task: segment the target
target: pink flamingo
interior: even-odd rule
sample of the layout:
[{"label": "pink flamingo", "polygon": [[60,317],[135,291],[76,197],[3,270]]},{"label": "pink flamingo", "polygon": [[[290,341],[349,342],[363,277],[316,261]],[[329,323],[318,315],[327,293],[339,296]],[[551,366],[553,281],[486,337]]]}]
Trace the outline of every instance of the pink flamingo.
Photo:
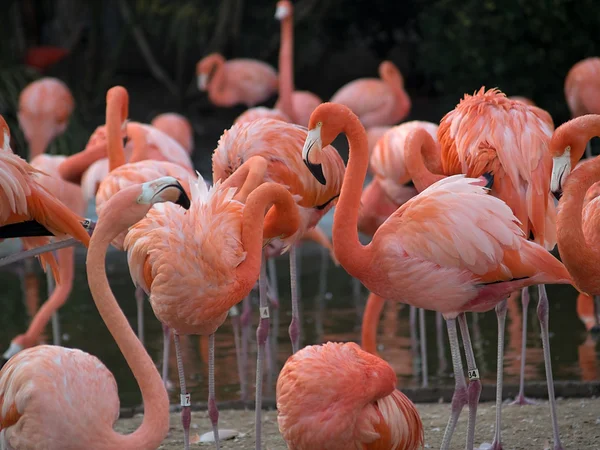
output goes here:
[{"label": "pink flamingo", "polygon": [[278,90],[278,76],[276,70],[271,66],[261,61],[250,59],[233,59],[226,62],[223,56],[217,53],[213,53],[206,56],[197,63],[196,69],[198,88],[202,91],[208,91],[209,99],[214,105],[222,107],[231,107],[241,103],[249,107],[264,102]]},{"label": "pink flamingo", "polygon": [[396,66],[390,61],[383,61],[379,66],[379,74],[381,79],[369,78],[357,79],[340,88],[331,98],[330,102],[344,105],[350,108],[360,119],[365,128],[377,126],[393,125],[399,122],[407,116],[411,107],[411,101],[405,90],[402,75]]},{"label": "pink flamingo", "polygon": [[[363,246],[358,239],[357,222],[361,188],[367,171],[368,159],[367,137],[358,117],[343,105],[326,103],[319,106],[311,117],[308,134],[303,151],[303,159],[318,179],[322,179],[322,148],[330,143],[341,133],[345,133],[349,142],[349,160],[334,218],[333,233],[334,251],[341,265],[371,291],[383,298],[441,312],[446,320],[450,340],[456,385],[451,415],[441,449],[448,449],[458,417],[464,405],[469,403],[469,423],[467,435],[467,448],[473,448],[475,415],[481,386],[466,323],[464,312],[484,312],[493,308],[515,290],[531,285],[547,283],[571,284],[571,279],[563,265],[539,245],[527,240],[510,208],[502,201],[487,194],[481,180],[454,176],[439,181],[403,205],[378,229],[369,245]],[[460,357],[456,325],[457,316],[461,326],[471,383],[467,386]],[[412,134],[433,147],[433,139],[425,130],[417,129]]]},{"label": "pink flamingo", "polygon": [[20,126],[23,130],[30,147],[29,159],[33,160],[36,156],[43,154],[51,141],[66,130],[70,116],[74,108],[74,99],[68,87],[59,79],[47,77],[35,81],[26,86],[20,94],[18,117]]},{"label": "pink flamingo", "polygon": [[[572,118],[575,118],[587,114],[600,114],[600,57],[590,57],[577,62],[569,71],[565,80],[564,91],[567,102]],[[592,157],[591,143],[589,141],[586,148],[586,157]]]},{"label": "pink flamingo", "polygon": [[422,422],[415,406],[403,393],[396,389],[396,375],[391,366],[381,359],[362,350],[354,343],[328,343],[321,345],[308,346],[288,358],[277,380],[277,404],[279,429],[289,448],[297,450],[361,448],[367,450],[416,450],[423,447],[424,435]]},{"label": "pink flamingo", "polygon": [[187,151],[188,155],[192,154],[194,147],[193,130],[189,121],[182,115],[175,113],[164,113],[156,116],[152,121],[150,125],[168,135],[176,141]]},{"label": "pink flamingo", "polygon": [[118,449],[153,450],[159,446],[169,431],[169,400],[156,367],[140,342],[136,338],[110,289],[105,268],[105,258],[108,245],[115,236],[142,218],[156,202],[171,201],[189,205],[189,200],[178,182],[172,178],[162,178],[145,184],[129,187],[113,197],[105,211],[100,217],[91,242],[87,258],[87,274],[91,292],[99,312],[122,352],[140,387],[144,403],[144,418],[140,427],[133,434],[121,435],[112,430],[119,415],[119,401],[117,387],[114,377],[98,358],[79,350],[44,345],[25,350],[10,360],[0,372],[0,421],[2,446],[17,450],[44,448],[50,450],[71,448],[75,445],[98,450]]},{"label": "pink flamingo", "polygon": [[[263,240],[264,211],[274,202],[276,213],[286,220],[266,220],[264,239],[270,239],[276,236],[288,236],[295,233],[299,224],[299,215],[291,195],[284,187],[274,183],[268,183],[259,187],[250,194],[245,204],[233,199],[236,189],[224,187],[219,181],[209,190],[200,176],[198,182],[191,185],[192,202],[188,213],[171,205],[165,205],[150,212],[146,218],[131,228],[125,240],[132,278],[149,296],[152,307],[158,319],[174,331],[174,335],[182,398],[182,417],[186,450],[189,446],[190,407],[179,347],[179,334],[209,335],[209,414],[218,448],[218,414],[214,392],[214,333],[225,320],[229,310],[247,296],[259,277]],[[256,365],[262,371],[262,359]],[[257,380],[257,393],[261,384]],[[261,298],[265,294],[261,286]]]}]

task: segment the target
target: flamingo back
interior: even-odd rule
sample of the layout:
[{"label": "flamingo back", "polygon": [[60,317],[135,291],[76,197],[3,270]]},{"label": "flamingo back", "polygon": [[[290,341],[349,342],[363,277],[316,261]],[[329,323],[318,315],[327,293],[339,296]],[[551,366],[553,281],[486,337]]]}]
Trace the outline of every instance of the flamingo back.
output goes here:
[{"label": "flamingo back", "polygon": [[[193,164],[188,153],[177,141],[167,134],[160,130],[150,125],[134,122],[128,122],[128,133],[131,133],[130,128],[140,127],[143,131],[144,141],[143,140],[145,159],[164,160],[187,168],[193,171]],[[137,153],[134,149],[134,155]]]},{"label": "flamingo back", "polygon": [[527,235],[532,232],[536,241],[551,250],[556,244],[555,209],[554,203],[550,195],[550,176],[552,169],[552,158],[547,148],[554,129],[552,119],[546,111],[509,99],[497,89],[485,91],[482,87],[479,92],[464,97],[457,106],[442,119],[438,131],[444,173],[450,175],[462,173],[470,177],[478,177],[487,172],[494,175],[494,186],[491,192],[507,203],[515,213]]},{"label": "flamingo back", "polygon": [[154,206],[144,219],[131,228],[125,239],[124,246],[127,251],[130,273],[135,284],[142,287],[149,295],[153,309],[160,321],[182,334],[211,334],[222,324],[231,305],[227,306],[236,296],[236,267],[247,257],[241,243],[241,233],[243,204],[232,199],[236,189],[223,189],[218,182],[209,190],[200,176],[198,182],[191,182],[191,205],[188,211],[176,205],[166,203]]},{"label": "flamingo back", "polygon": [[278,75],[275,69],[270,65],[261,61],[250,59],[233,59],[226,62],[224,65],[226,84],[227,88],[234,92],[238,101],[235,103],[243,103],[250,107],[262,102],[266,100],[278,90]]},{"label": "flamingo back", "polygon": [[261,106],[253,107],[248,109],[238,116],[234,122],[234,125],[241,123],[245,123],[260,119],[269,119],[278,120],[289,123],[291,122],[288,116],[282,111],[278,109],[269,108]]},{"label": "flamingo back", "polygon": [[193,134],[193,130],[189,121],[182,115],[175,113],[164,113],[155,117],[152,121],[150,125],[168,135],[178,142],[186,151],[189,156],[192,152],[194,147]]},{"label": "flamingo back", "polygon": [[578,62],[569,71],[565,80],[564,92],[570,110],[573,117],[576,117],[587,114],[600,114],[600,58],[596,57],[591,57]]},{"label": "flamingo back", "polygon": [[109,434],[119,415],[119,400],[116,382],[113,376],[98,358],[80,350],[54,346],[43,345],[23,350],[9,360],[0,373],[0,421],[2,432],[0,439],[1,448],[36,449],[41,441],[48,450],[73,449],[85,442],[101,442],[101,434]]}]

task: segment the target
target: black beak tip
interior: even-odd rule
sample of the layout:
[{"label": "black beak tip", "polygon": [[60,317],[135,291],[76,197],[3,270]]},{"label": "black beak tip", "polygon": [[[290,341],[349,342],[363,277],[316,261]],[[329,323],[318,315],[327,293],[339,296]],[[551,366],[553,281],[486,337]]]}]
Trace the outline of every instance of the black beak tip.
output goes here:
[{"label": "black beak tip", "polygon": [[326,179],[323,172],[321,164],[313,164],[309,162],[309,161],[305,159],[304,162],[307,167],[312,174],[317,180],[320,184],[325,185],[326,185]]},{"label": "black beak tip", "polygon": [[554,191],[552,193],[558,202],[561,198],[563,193],[561,188],[560,190]]},{"label": "black beak tip", "polygon": [[492,173],[487,172],[482,175],[487,181],[487,183],[485,186],[486,188],[491,189],[493,186],[494,181],[494,177]]},{"label": "black beak tip", "polygon": [[187,194],[182,186],[178,182],[177,187],[180,191],[180,195],[175,203],[183,207],[184,209],[189,210],[190,206],[191,206],[191,202]]}]

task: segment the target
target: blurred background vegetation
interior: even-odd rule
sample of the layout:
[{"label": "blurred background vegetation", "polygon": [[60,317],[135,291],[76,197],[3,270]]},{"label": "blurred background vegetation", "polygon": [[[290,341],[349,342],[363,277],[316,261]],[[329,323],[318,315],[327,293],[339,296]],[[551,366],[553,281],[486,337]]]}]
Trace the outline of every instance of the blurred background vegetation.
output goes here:
[{"label": "blurred background vegetation", "polygon": [[[296,0],[295,5],[295,68],[297,88],[309,89],[327,100],[342,84],[360,76],[376,76],[378,63],[383,59],[393,59],[404,75],[407,89],[414,102],[410,118],[437,121],[466,93],[471,93],[483,85],[500,88],[509,95],[526,95],[552,114],[557,125],[569,118],[563,91],[564,78],[572,64],[586,57],[600,55],[598,0]],[[15,120],[19,92],[27,83],[42,75],[58,76],[70,86],[78,105],[68,131],[52,145],[51,152],[67,153],[81,150],[94,128],[103,122],[105,92],[111,85],[124,84],[131,94],[130,117],[147,122],[160,112],[177,111],[189,116],[199,137],[198,146],[213,149],[218,135],[242,109],[218,110],[196,89],[195,64],[206,53],[220,51],[227,57],[254,57],[276,65],[279,42],[279,24],[274,18],[276,0],[3,0],[4,20],[0,32],[0,111],[13,130],[16,151],[24,154],[23,140]],[[25,64],[28,49],[48,45],[64,48],[69,55],[42,74]]]}]

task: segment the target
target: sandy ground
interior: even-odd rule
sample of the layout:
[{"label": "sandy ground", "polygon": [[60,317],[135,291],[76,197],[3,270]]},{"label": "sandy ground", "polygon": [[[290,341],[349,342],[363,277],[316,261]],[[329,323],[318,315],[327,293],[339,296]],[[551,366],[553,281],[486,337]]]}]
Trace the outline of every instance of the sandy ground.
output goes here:
[{"label": "sandy ground", "polygon": [[[505,405],[503,409],[503,442],[505,450],[543,450],[552,447],[552,434],[549,409],[547,402],[540,402],[535,405],[522,407]],[[578,399],[558,400],[559,423],[563,445],[569,450],[600,450],[600,398],[591,399]],[[222,443],[222,449],[254,449],[254,411],[241,411],[225,410],[220,412],[220,428],[236,429],[240,433],[237,438]],[[439,449],[449,412],[449,404],[418,404],[425,431],[425,448]],[[485,442],[491,443],[493,437],[495,418],[495,408],[493,403],[484,403],[479,406],[476,428],[476,447]],[[270,450],[278,450],[287,448],[278,431],[275,411],[265,411],[263,415],[263,448]],[[183,442],[179,414],[171,415],[171,426],[169,435],[160,449],[183,449]],[[193,412],[191,436],[210,431],[210,424],[206,412]],[[451,449],[463,449],[466,436],[467,415],[465,409],[460,419],[452,443]],[[116,428],[121,432],[131,432],[141,423],[141,415],[130,419],[120,419]],[[191,448],[212,448],[213,444],[194,444]]]}]

